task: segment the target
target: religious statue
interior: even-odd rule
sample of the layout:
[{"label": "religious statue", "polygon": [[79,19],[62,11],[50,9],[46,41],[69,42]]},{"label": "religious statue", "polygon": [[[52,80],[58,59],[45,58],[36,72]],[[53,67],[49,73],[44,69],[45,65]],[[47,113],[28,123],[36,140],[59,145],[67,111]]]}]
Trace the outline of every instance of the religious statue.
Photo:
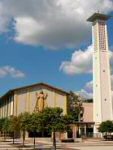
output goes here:
[{"label": "religious statue", "polygon": [[48,95],[46,94],[42,91],[40,93],[36,93],[37,100],[36,103],[35,110],[36,112],[40,112],[44,110],[43,109],[47,107],[47,101],[46,100]]}]

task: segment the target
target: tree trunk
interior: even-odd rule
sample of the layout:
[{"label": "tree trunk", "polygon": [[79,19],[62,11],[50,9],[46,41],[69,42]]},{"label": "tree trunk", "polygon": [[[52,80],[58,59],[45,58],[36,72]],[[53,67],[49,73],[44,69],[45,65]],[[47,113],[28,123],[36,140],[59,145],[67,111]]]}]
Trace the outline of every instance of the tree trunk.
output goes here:
[{"label": "tree trunk", "polygon": [[35,142],[36,144],[35,137],[35,130],[34,133],[34,150],[35,148]]},{"label": "tree trunk", "polygon": [[56,141],[55,130],[53,130],[53,146],[54,150],[56,150]]},{"label": "tree trunk", "polygon": [[13,132],[13,143],[14,145],[15,133],[15,132]]},{"label": "tree trunk", "polygon": [[4,130],[4,141],[6,141],[6,132]]},{"label": "tree trunk", "polygon": [[44,137],[44,131],[42,131],[42,137]]},{"label": "tree trunk", "polygon": [[23,148],[25,144],[25,130],[23,130]]}]

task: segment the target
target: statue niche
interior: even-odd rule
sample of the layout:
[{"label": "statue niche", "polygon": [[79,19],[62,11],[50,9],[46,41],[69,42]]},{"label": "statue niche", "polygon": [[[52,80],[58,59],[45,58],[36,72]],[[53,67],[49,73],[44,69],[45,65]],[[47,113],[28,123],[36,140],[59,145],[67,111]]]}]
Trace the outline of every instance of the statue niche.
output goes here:
[{"label": "statue niche", "polygon": [[36,99],[37,97],[35,108],[34,112],[35,110],[35,112],[39,112],[43,111],[43,109],[47,107],[47,96],[49,95],[45,94],[42,90],[40,93],[36,93]]}]

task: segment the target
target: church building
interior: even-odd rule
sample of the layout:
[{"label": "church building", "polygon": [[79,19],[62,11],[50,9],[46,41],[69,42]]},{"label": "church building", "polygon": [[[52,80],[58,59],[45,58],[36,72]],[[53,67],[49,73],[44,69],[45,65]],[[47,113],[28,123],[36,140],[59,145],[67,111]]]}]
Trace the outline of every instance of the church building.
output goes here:
[{"label": "church building", "polygon": [[[57,88],[45,83],[39,83],[35,84],[18,88],[10,90],[0,98],[0,118],[3,118],[13,116],[18,116],[20,113],[29,112],[29,113],[41,111],[46,107],[59,107],[63,109],[63,113],[64,115],[68,113],[68,99],[69,93],[61,89]],[[71,126],[72,132],[72,133],[67,135],[66,137],[76,138],[77,136],[78,128],[79,126],[79,132],[81,135],[88,136],[92,136],[93,134],[93,128],[94,124],[93,119],[93,103],[83,103],[84,110],[83,119],[81,122],[77,122],[77,124]]]},{"label": "church building", "polygon": [[18,88],[10,90],[0,98],[0,117],[2,118],[14,115],[14,116],[18,116],[19,114],[24,112],[28,112],[33,113],[31,112],[37,111],[44,108],[45,107],[59,107],[63,109],[63,113],[66,114],[67,112],[67,97],[69,93],[63,90],[52,86],[44,83],[37,83],[39,84],[35,84]]}]

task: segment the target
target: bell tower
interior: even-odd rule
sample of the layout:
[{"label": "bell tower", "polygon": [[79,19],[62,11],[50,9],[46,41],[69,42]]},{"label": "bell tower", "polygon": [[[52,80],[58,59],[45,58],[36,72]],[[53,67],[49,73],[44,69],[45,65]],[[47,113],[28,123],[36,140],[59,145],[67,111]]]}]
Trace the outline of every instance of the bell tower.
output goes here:
[{"label": "bell tower", "polygon": [[98,127],[101,122],[108,120],[113,120],[113,108],[111,90],[111,84],[110,71],[109,54],[108,41],[107,24],[106,25],[108,18],[109,20],[110,16],[98,13],[94,13],[87,21],[92,22],[92,33],[93,51],[93,100],[94,104],[93,109],[93,116],[95,124],[94,131],[95,134],[98,133]]}]

